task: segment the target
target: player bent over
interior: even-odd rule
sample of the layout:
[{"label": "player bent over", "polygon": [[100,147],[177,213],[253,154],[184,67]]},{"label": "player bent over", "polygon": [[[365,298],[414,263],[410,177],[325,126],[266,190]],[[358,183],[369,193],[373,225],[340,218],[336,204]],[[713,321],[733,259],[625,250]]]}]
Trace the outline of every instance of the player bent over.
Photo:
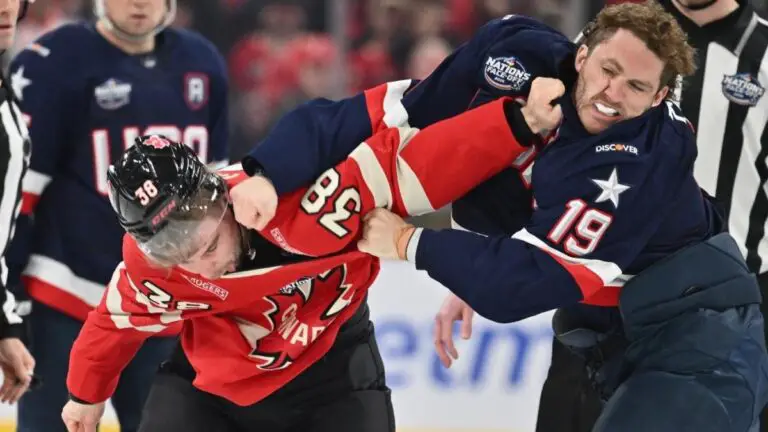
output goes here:
[{"label": "player bent over", "polygon": [[[211,173],[186,146],[155,135],[138,140],[109,171],[110,199],[125,231],[123,261],[117,268],[99,307],[91,313],[72,350],[68,381],[71,399],[61,414],[70,431],[93,431],[124,367],[146,338],[182,321],[181,346],[158,374],[144,411],[140,431],[212,431],[393,432],[395,428],[390,396],[365,303],[367,290],[379,271],[378,259],[357,251],[362,216],[375,207],[386,207],[401,215],[424,213],[442,206],[504,168],[529,149],[534,140],[515,102],[505,98],[419,131],[412,128],[389,128],[362,143],[346,160],[322,174],[312,186],[281,197],[276,216],[262,231],[247,230],[234,220],[227,192],[249,176],[237,167]],[[442,151],[447,144],[453,152]]]}]

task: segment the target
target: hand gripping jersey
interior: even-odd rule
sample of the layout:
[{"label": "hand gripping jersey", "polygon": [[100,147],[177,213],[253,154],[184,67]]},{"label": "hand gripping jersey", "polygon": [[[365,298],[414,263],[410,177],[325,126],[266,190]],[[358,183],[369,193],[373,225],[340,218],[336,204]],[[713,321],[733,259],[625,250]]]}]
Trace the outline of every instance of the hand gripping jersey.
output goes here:
[{"label": "hand gripping jersey", "polygon": [[[413,128],[387,128],[357,147],[348,159],[322,174],[312,186],[281,197],[276,217],[260,234],[273,245],[295,254],[290,264],[244,268],[213,281],[178,269],[155,268],[145,260],[132,238],[125,236],[123,248],[124,261],[118,266],[97,309],[91,312],[72,350],[67,386],[75,397],[92,402],[105,401],[114,391],[120,372],[146,338],[183,321],[182,345],[197,374],[194,386],[242,405],[254,404],[292,379],[330,350],[340,326],[355,312],[378,271],[378,260],[356,250],[362,215],[376,207],[386,207],[401,215],[423,213],[441,207],[513,162],[528,150],[517,143],[505,118],[502,99],[420,131]],[[241,169],[229,168],[220,172],[232,187],[247,177]],[[442,151],[447,142],[454,151]]]}]

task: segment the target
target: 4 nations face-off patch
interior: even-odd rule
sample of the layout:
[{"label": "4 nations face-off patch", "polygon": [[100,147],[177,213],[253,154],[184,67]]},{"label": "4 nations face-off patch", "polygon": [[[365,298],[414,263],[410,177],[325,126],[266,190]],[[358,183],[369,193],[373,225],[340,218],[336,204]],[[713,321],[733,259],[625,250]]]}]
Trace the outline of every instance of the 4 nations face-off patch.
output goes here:
[{"label": "4 nations face-off patch", "polygon": [[519,91],[531,79],[531,74],[516,57],[511,56],[509,57],[488,57],[485,63],[484,74],[486,81],[492,86],[505,91]]},{"label": "4 nations face-off patch", "polygon": [[725,97],[732,102],[741,105],[754,107],[758,102],[765,92],[765,88],[760,83],[755,76],[749,73],[739,73],[732,75],[724,75],[722,82],[722,91]]}]

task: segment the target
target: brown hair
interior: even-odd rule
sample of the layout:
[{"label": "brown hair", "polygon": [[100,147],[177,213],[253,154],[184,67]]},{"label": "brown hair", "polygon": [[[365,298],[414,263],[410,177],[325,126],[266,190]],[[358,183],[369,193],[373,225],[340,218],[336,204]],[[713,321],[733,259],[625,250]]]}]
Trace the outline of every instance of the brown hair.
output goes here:
[{"label": "brown hair", "polygon": [[583,32],[584,37],[581,42],[591,50],[602,42],[611,37],[617,30],[622,29],[628,30],[644,42],[649,49],[665,63],[661,76],[660,87],[667,86],[673,90],[678,76],[685,77],[694,73],[696,68],[695,61],[695,50],[689,45],[687,35],[682,29],[673,16],[667,12],[654,0],[647,0],[642,3],[623,3],[607,7],[601,10],[597,17],[586,26]]}]

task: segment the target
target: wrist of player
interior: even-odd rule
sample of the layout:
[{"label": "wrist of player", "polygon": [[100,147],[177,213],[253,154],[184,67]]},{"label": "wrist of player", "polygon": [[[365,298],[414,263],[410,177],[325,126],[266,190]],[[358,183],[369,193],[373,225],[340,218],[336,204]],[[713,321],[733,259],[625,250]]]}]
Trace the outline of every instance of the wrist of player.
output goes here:
[{"label": "wrist of player", "polygon": [[262,164],[260,163],[254,158],[250,156],[245,156],[241,162],[243,170],[247,175],[251,177],[258,176],[263,178],[270,182],[274,186],[273,182],[267,174]]},{"label": "wrist of player", "polygon": [[99,403],[97,402],[91,402],[81,399],[77,397],[71,393],[70,392],[68,396],[71,401],[84,405],[95,405]]},{"label": "wrist of player", "polygon": [[513,135],[520,145],[527,147],[533,146],[539,144],[541,139],[537,132],[537,125],[534,117],[530,114],[526,114],[525,107],[513,100],[508,100],[504,102],[504,113]]},{"label": "wrist of player", "polygon": [[412,225],[406,225],[400,228],[396,233],[395,238],[395,242],[397,258],[401,260],[407,260],[409,255],[409,245],[416,231],[416,227]]}]

